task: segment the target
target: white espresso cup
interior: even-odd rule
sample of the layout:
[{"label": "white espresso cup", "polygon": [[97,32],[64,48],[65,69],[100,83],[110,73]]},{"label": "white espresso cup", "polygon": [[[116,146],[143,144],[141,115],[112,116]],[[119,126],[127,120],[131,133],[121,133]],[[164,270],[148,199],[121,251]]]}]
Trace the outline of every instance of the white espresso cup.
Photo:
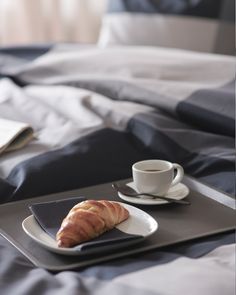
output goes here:
[{"label": "white espresso cup", "polygon": [[[184,170],[179,164],[173,163],[167,161],[154,159],[152,160],[146,160],[134,163],[132,167],[132,171],[133,179],[136,190],[140,193],[149,193],[161,196],[165,195],[170,188],[170,187],[175,185],[179,183],[183,178],[184,174]],[[176,175],[174,174],[176,169]]]}]

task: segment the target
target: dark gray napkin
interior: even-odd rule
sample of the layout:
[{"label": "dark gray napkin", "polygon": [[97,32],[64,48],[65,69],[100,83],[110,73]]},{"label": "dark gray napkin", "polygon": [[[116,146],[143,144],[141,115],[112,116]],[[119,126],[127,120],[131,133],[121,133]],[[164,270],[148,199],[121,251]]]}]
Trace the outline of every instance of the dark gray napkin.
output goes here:
[{"label": "dark gray napkin", "polygon": [[[71,208],[78,203],[87,199],[83,197],[75,197],[61,200],[39,203],[32,204],[29,208],[37,221],[44,231],[48,233],[51,237],[55,238],[56,234],[59,229],[63,219],[65,218]],[[74,249],[82,251],[98,247],[103,247],[111,245],[116,245],[135,240],[142,240],[143,236],[128,234],[121,231],[116,228],[111,230],[94,239],[74,247],[72,248]]]}]

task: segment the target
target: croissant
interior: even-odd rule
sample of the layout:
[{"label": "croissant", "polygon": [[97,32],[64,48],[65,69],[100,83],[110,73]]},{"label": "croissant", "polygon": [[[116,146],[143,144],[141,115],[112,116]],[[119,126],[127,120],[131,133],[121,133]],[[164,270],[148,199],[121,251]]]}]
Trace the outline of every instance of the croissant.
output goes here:
[{"label": "croissant", "polygon": [[129,217],[129,211],[120,204],[115,202],[104,200],[86,200],[74,206],[69,212],[62,222],[61,226],[56,236],[57,243],[59,247],[71,247],[94,238],[109,230],[113,228],[118,224],[125,220]]}]

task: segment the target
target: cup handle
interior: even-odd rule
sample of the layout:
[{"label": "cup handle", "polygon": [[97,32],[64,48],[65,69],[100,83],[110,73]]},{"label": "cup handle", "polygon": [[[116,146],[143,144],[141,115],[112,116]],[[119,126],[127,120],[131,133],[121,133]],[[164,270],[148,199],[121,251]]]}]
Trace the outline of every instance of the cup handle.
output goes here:
[{"label": "cup handle", "polygon": [[178,165],[180,164],[173,163],[174,170],[175,168],[177,171],[177,173],[171,184],[171,186],[173,186],[177,184],[182,180],[184,175],[184,171],[182,167],[183,166]]}]

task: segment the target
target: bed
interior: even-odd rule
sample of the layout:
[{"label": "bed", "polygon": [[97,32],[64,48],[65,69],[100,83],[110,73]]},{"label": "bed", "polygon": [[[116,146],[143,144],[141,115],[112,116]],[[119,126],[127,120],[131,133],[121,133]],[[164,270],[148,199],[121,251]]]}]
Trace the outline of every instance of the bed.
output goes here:
[{"label": "bed", "polygon": [[[22,48],[5,48],[0,51],[0,117],[29,123],[35,130],[35,138],[23,148],[13,152],[3,153],[0,157],[0,202],[4,204],[54,193],[77,189],[131,177],[131,167],[134,162],[147,159],[163,159],[181,164],[186,174],[227,195],[235,197],[234,102],[234,87],[235,63],[234,57],[207,53],[198,53],[185,50],[143,46],[98,48],[93,46],[81,46],[73,44],[61,44],[54,46],[38,46]],[[0,239],[0,254],[1,294],[110,294],[185,294],[233,294],[235,287],[235,238],[232,232],[210,237],[165,249],[150,251],[139,256],[132,256],[95,265],[77,270],[54,273],[34,266],[2,237]]]}]

